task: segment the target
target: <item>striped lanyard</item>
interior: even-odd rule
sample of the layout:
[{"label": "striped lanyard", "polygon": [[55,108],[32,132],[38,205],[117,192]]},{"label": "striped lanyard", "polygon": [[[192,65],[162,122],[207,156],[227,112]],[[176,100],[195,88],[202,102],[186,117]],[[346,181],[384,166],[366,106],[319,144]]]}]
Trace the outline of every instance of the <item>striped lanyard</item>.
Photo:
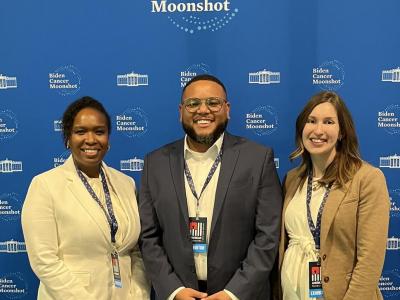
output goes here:
[{"label": "striped lanyard", "polygon": [[86,189],[92,197],[97,203],[103,211],[107,219],[108,223],[110,227],[111,235],[111,241],[114,245],[116,241],[115,237],[118,230],[118,224],[116,218],[114,214],[111,198],[109,190],[104,172],[102,168],[100,168],[100,173],[101,179],[106,201],[107,211],[106,210],[96,194],[81,171],[76,167],[77,172]]},{"label": "striped lanyard", "polygon": [[307,188],[306,204],[307,210],[307,216],[309,228],[314,240],[316,248],[318,251],[320,248],[320,237],[321,225],[322,213],[329,194],[332,184],[329,184],[326,188],[321,204],[319,208],[316,223],[316,225],[314,225],[311,215],[310,202],[311,202],[312,194],[312,171],[308,171]]},{"label": "striped lanyard", "polygon": [[188,166],[186,161],[185,159],[184,170],[188,184],[194,197],[196,198],[196,218],[198,221],[200,215],[199,208],[199,204],[201,196],[209,183],[217,168],[219,163],[220,163],[222,156],[222,146],[221,149],[218,154],[209,172],[201,190],[200,195],[197,195],[195,188],[194,182],[192,177]]}]

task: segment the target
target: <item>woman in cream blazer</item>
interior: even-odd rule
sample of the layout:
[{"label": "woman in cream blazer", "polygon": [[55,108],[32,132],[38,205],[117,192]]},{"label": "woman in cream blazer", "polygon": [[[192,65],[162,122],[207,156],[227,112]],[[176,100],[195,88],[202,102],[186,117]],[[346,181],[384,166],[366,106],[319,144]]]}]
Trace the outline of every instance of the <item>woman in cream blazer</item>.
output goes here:
[{"label": "woman in cream blazer", "polygon": [[[39,175],[33,179],[28,191],[22,212],[22,225],[30,263],[33,270],[40,280],[38,299],[70,300],[140,300],[149,299],[149,286],[144,273],[144,268],[137,244],[140,231],[140,223],[135,193],[135,184],[132,178],[106,165],[101,159],[108,150],[108,129],[107,114],[99,102],[89,97],[84,97],[71,105],[64,116],[66,126],[68,126],[68,118],[72,118],[71,128],[66,128],[64,134],[67,147],[71,148],[72,155],[60,166]],[[113,246],[110,236],[110,227],[104,212],[88,191],[78,173],[78,169],[89,181],[91,176],[90,170],[95,170],[99,177],[99,168],[103,169],[117,219],[119,211],[118,227],[121,235],[117,237],[117,243]],[[115,286],[111,256],[116,247],[118,254],[122,288]]]},{"label": "woman in cream blazer", "polygon": [[[298,300],[311,299],[308,293],[308,262],[320,259],[323,300],[372,300],[383,299],[378,287],[378,283],[383,266],[386,247],[390,203],[384,176],[380,170],[364,162],[359,158],[357,141],[351,116],[341,98],[333,92],[322,92],[311,98],[297,119],[296,126],[296,143],[298,147],[291,155],[292,159],[301,156],[302,162],[300,166],[290,171],[287,175],[284,184],[285,193],[279,253],[279,266],[283,291],[280,295],[285,300]],[[316,247],[307,222],[306,198],[311,197],[311,201],[322,201],[323,193],[329,193],[322,211],[319,242],[321,248]],[[307,188],[308,176],[312,176],[312,189]],[[319,199],[312,198],[321,187]],[[320,205],[316,202],[314,212],[316,216]],[[310,196],[306,196],[306,191],[312,191]],[[293,261],[302,262],[302,267]],[[295,223],[304,219],[304,223]],[[298,227],[306,228],[303,232]]]}]

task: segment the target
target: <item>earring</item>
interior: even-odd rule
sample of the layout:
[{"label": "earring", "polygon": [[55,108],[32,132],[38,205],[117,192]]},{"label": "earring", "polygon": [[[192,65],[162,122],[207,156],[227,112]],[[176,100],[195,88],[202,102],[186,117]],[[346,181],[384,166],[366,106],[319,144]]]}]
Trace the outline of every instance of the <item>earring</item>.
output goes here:
[{"label": "earring", "polygon": [[106,151],[109,151],[111,147],[110,143],[109,145],[108,143],[108,150]]},{"label": "earring", "polygon": [[67,139],[66,148],[69,149],[70,149],[69,139],[68,141]]}]

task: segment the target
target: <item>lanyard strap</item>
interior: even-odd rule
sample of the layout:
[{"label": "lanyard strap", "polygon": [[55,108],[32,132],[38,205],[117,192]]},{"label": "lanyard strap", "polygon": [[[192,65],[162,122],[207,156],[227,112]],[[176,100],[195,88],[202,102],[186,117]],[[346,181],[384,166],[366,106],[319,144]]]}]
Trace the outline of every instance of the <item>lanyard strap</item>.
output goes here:
[{"label": "lanyard strap", "polygon": [[83,174],[77,167],[76,169],[78,174],[85,187],[89,193],[92,197],[97,203],[103,211],[107,219],[108,223],[110,227],[111,235],[111,239],[112,243],[116,242],[115,238],[118,230],[118,224],[116,218],[114,214],[111,198],[109,190],[104,172],[102,168],[100,168],[100,173],[101,179],[106,201],[107,211],[105,209],[103,205]]},{"label": "lanyard strap", "polygon": [[185,159],[184,169],[185,175],[190,188],[193,195],[196,199],[196,219],[200,218],[199,217],[199,203],[201,196],[209,183],[217,168],[219,163],[220,163],[222,156],[222,148],[221,148],[209,172],[201,190],[200,195],[197,195],[195,188],[194,182],[188,166],[186,161]]},{"label": "lanyard strap", "polygon": [[316,225],[314,225],[311,215],[310,205],[312,194],[312,171],[308,171],[307,188],[307,194],[306,199],[307,215],[308,223],[310,231],[314,239],[316,248],[318,251],[320,248],[320,237],[321,225],[322,213],[329,194],[332,184],[329,184],[326,188],[321,204],[319,208],[316,223]]}]

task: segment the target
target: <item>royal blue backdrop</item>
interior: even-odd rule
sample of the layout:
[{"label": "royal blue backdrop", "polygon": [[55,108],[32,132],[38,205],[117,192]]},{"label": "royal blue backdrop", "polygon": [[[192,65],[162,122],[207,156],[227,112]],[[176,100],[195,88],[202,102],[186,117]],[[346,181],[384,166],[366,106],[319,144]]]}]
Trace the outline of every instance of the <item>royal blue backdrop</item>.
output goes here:
[{"label": "royal blue backdrop", "polygon": [[281,177],[295,165],[289,162],[288,155],[293,149],[294,126],[295,118],[310,96],[323,89],[335,90],[345,99],[355,119],[363,158],[385,172],[392,203],[387,255],[380,286],[386,299],[398,299],[400,295],[399,245],[400,189],[399,177],[400,131],[400,44],[399,1],[305,1],[235,0],[103,1],[38,1],[23,0],[2,2],[0,12],[0,268],[0,299],[36,299],[37,281],[29,266],[20,224],[20,212],[28,186],[33,176],[61,163],[68,155],[62,144],[59,128],[62,112],[70,102],[84,95],[89,95],[102,101],[112,116],[111,150],[106,157],[107,163],[131,176],[139,183],[143,157],[148,152],[183,135],[177,114],[182,84],[196,74],[207,73],[216,75],[226,84],[232,108],[229,131],[275,148],[277,170]]}]

